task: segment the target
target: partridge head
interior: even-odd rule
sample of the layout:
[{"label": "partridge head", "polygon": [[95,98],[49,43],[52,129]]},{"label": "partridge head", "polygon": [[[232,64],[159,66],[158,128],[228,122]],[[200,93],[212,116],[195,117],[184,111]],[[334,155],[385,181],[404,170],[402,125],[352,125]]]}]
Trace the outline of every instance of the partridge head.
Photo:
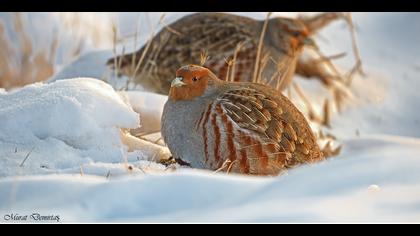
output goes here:
[{"label": "partridge head", "polygon": [[168,100],[165,105],[162,117],[162,135],[172,154],[176,158],[188,163],[193,167],[212,170],[223,169],[230,172],[260,175],[276,175],[285,170],[300,164],[313,162],[324,159],[315,138],[305,118],[299,111],[288,99],[272,88],[261,84],[244,82],[229,82],[218,79],[216,75],[207,68],[194,65],[187,65],[177,70],[175,79],[171,82]]}]

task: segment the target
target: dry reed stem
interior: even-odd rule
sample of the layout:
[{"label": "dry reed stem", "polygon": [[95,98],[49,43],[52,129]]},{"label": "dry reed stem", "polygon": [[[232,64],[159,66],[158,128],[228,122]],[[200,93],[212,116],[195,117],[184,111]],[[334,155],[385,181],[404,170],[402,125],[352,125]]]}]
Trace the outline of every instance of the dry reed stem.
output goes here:
[{"label": "dry reed stem", "polygon": [[53,37],[49,47],[41,49],[33,50],[34,46],[31,39],[26,31],[23,17],[24,13],[13,13],[13,35],[17,40],[17,42],[13,42],[6,34],[3,23],[0,22],[0,87],[8,89],[15,87],[19,87],[31,83],[45,80],[53,74],[54,70],[54,62],[58,45],[58,39],[56,33]]},{"label": "dry reed stem", "polygon": [[[345,82],[347,86],[351,86],[352,81],[355,74],[356,73],[358,72],[361,73],[360,70],[360,69],[362,65],[360,61],[358,62],[357,62],[353,68],[349,71],[346,77],[347,78]],[[364,75],[366,74],[362,74],[362,76]]]},{"label": "dry reed stem", "polygon": [[263,42],[266,30],[268,25],[268,21],[271,14],[271,12],[268,12],[265,20],[263,26],[260,36],[259,41],[257,52],[255,65],[254,68],[254,72],[252,82],[256,82],[257,81],[257,77],[259,72],[260,56],[262,50]]},{"label": "dry reed stem", "polygon": [[343,102],[344,98],[343,100],[343,96],[341,92],[342,91],[336,90],[334,90],[333,94],[336,107],[338,112],[340,113],[342,112]]},{"label": "dry reed stem", "polygon": [[343,53],[338,53],[330,56],[326,56],[322,57],[315,61],[315,63],[319,64],[320,63],[327,62],[325,61],[330,61],[342,58],[346,56],[348,54],[345,52],[341,52]]},{"label": "dry reed stem", "polygon": [[32,152],[35,148],[34,146],[27,154],[24,159],[19,166],[22,167],[23,167],[24,164],[29,157]]},{"label": "dry reed stem", "polygon": [[323,62],[331,69],[334,75],[333,77],[339,79],[339,81],[343,82],[343,79],[341,74],[334,64],[332,63],[331,59],[330,59],[322,53],[319,49],[315,49],[314,51],[315,51]]},{"label": "dry reed stem", "polygon": [[230,79],[229,81],[233,82],[234,80],[235,75],[236,71],[235,72],[237,57],[238,52],[242,49],[242,48],[245,43],[246,42],[241,42],[239,43],[238,43],[235,49],[233,59],[233,63],[231,73]]},{"label": "dry reed stem", "polygon": [[277,80],[276,89],[279,90],[280,90],[280,88],[285,82],[285,80],[288,74],[288,70],[290,69],[290,66],[289,66],[292,60],[292,58],[290,57],[288,57],[287,60],[282,62],[283,63],[277,64],[278,70],[277,68],[279,75],[279,79]]},{"label": "dry reed stem", "polygon": [[164,137],[160,137],[158,138],[154,141],[153,142],[154,144],[158,144],[159,141],[164,139],[162,138]]},{"label": "dry reed stem", "polygon": [[[112,21],[112,26],[111,24],[112,29],[113,39],[113,53],[115,57],[117,55],[116,48],[118,42],[116,41],[118,40],[117,37],[117,27],[115,21]],[[114,62],[115,74],[118,75],[118,71],[120,69],[116,66],[118,65],[117,60],[114,60]]]},{"label": "dry reed stem", "polygon": [[119,68],[121,68],[122,60],[125,54],[125,46],[123,46],[122,51],[122,53],[120,57],[119,58],[118,63],[117,61],[118,67]]},{"label": "dry reed stem", "polygon": [[208,52],[207,50],[202,50],[200,54],[200,65],[203,66],[204,66],[204,65],[207,61],[209,59]]},{"label": "dry reed stem", "polygon": [[147,175],[146,171],[140,166],[136,167],[141,171],[142,171],[143,174]]},{"label": "dry reed stem", "polygon": [[173,33],[178,36],[182,36],[182,34],[174,29],[170,27],[167,25],[166,25],[163,27],[169,31],[169,32]]},{"label": "dry reed stem", "polygon": [[323,120],[316,114],[316,113],[310,101],[305,96],[303,91],[297,83],[293,82],[293,87],[297,93],[304,103],[308,111],[308,113],[309,119],[310,119],[319,123]]},{"label": "dry reed stem", "polygon": [[53,37],[53,39],[50,49],[49,57],[48,57],[50,62],[51,62],[55,61],[56,53],[57,55],[58,41],[58,35],[56,32]]},{"label": "dry reed stem", "polygon": [[231,161],[226,172],[227,174],[230,173],[230,172],[232,168],[234,163],[238,161],[236,160],[235,159],[232,163]]},{"label": "dry reed stem", "polygon": [[[146,55],[146,54],[150,47],[152,43],[153,39],[155,35],[155,28],[152,27],[152,29],[151,34],[144,50],[137,64],[132,77],[135,78],[140,67]],[[157,26],[159,26],[162,22],[165,16],[165,14],[162,14],[159,21]]]},{"label": "dry reed stem", "polygon": [[292,98],[292,88],[289,86],[287,89],[287,96],[289,99],[290,101]]},{"label": "dry reed stem", "polygon": [[72,49],[71,58],[68,59],[71,60],[69,59],[74,58],[78,56],[82,52],[84,44],[84,41],[83,40],[79,40],[77,46]]},{"label": "dry reed stem", "polygon": [[[356,37],[356,32],[352,18],[351,13],[326,13],[315,16],[307,18],[303,17],[298,17],[298,19],[301,19],[312,33],[313,33],[321,29],[331,22],[338,18],[344,19],[349,28],[351,37],[352,47],[353,52],[355,59],[355,66],[348,72],[346,76],[342,76],[335,67],[330,61],[332,58],[325,61],[329,67],[333,70],[333,72],[337,74],[341,80],[345,85],[350,86],[353,78],[354,74],[358,72],[363,76],[365,75],[362,65],[360,53],[357,42]],[[321,58],[326,58],[321,53]]]},{"label": "dry reed stem", "polygon": [[352,46],[353,52],[355,56],[356,61],[355,70],[357,71],[363,76],[365,75],[364,71],[362,67],[362,62],[356,38],[356,36],[354,24],[353,22],[351,13],[347,13],[345,16],[345,19],[350,29],[351,38],[352,42]]},{"label": "dry reed stem", "polygon": [[258,77],[257,75],[256,83],[260,83],[261,80],[262,82],[262,73],[267,65],[268,62],[270,57],[268,53],[266,53],[261,60],[261,66],[259,70]]},{"label": "dry reed stem", "polygon": [[330,122],[331,118],[331,113],[330,109],[329,100],[327,99],[326,98],[324,103],[323,110],[323,120],[322,124],[325,126],[330,128],[331,126]]},{"label": "dry reed stem", "polygon": [[[268,79],[265,83],[265,84],[270,86],[270,85],[274,79],[280,77],[280,74],[282,69],[281,69],[284,64],[285,63],[278,64],[280,63],[277,63],[271,56],[270,59],[273,63],[277,65],[277,71],[273,73],[273,74],[270,79]],[[281,66],[279,65],[283,65]]]},{"label": "dry reed stem", "polygon": [[84,174],[84,172],[81,164],[79,167],[79,172],[82,177]]},{"label": "dry reed stem", "polygon": [[231,160],[228,159],[224,161],[221,167],[214,171],[213,173],[217,173],[221,171],[227,167],[228,167],[228,164],[231,163]]},{"label": "dry reed stem", "polygon": [[[137,17],[136,24],[136,29],[134,37],[134,48],[136,51],[137,47],[137,43],[139,30],[138,29],[139,21],[139,17]],[[135,62],[137,53],[133,52],[135,53],[132,53],[131,70],[134,70],[135,68]],[[128,81],[126,84],[126,87],[128,87]]]},{"label": "dry reed stem", "polygon": [[233,59],[227,60],[229,59],[224,58],[225,62],[228,66],[227,70],[226,75],[225,81],[230,81],[230,76],[231,78],[230,74],[231,66],[232,68]]},{"label": "dry reed stem", "polygon": [[140,132],[141,133],[131,134],[134,136],[140,138],[144,138],[144,136],[145,136],[156,133],[160,132],[162,130],[156,130],[156,131]]}]

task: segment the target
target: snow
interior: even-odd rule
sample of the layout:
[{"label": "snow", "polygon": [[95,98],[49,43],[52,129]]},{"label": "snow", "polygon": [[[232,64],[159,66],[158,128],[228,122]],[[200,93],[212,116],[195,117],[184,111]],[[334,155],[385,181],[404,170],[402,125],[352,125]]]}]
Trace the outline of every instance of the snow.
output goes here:
[{"label": "snow", "polygon": [[[416,13],[354,13],[353,17],[358,31],[357,35],[366,77],[356,77],[342,113],[334,110],[330,128],[323,131],[334,134],[343,148],[340,154],[323,162],[296,168],[279,177],[256,177],[219,173],[176,166],[166,167],[155,161],[170,155],[159,139],[160,116],[167,97],[143,91],[117,91],[125,81],[115,77],[103,64],[112,54],[112,49],[88,52],[63,68],[45,84],[36,84],[12,91],[0,91],[0,216],[13,214],[28,215],[35,213],[60,216],[60,222],[420,222],[420,125],[418,81],[420,48],[415,46],[420,39],[417,23],[420,15]],[[335,61],[341,68],[349,68],[353,62],[349,33],[342,22],[333,24],[321,32],[317,39],[320,47],[326,56],[349,51],[348,57]],[[315,103],[315,109],[320,110],[328,91],[320,86],[318,81],[304,79],[297,77],[296,81]],[[136,26],[132,24],[141,14],[114,13],[123,34],[132,33]],[[159,21],[160,13],[150,13],[139,27],[153,26]],[[150,134],[138,139],[123,132],[127,128],[136,128],[137,133]],[[167,13],[165,23],[169,23],[188,13]],[[73,77],[88,77],[103,78],[109,75],[111,87],[99,80]],[[266,13],[238,13],[261,19],[265,18]],[[291,98],[301,110],[306,109],[293,93]],[[20,165],[32,148],[34,148],[21,168]],[[279,15],[293,16],[297,13],[275,13]],[[148,38],[142,37],[138,46]]]},{"label": "snow", "polygon": [[141,127],[137,130],[140,132],[144,132],[148,133],[155,132],[160,132],[161,125],[160,124],[163,107],[167,100],[167,96],[162,95],[149,92],[141,91],[123,91],[119,94],[126,98],[132,106],[133,110],[139,114],[142,120]]},{"label": "snow", "polygon": [[[14,91],[8,92],[0,95],[0,118],[2,122],[0,129],[0,149],[1,163],[0,176],[10,176],[18,173],[27,174],[34,174],[46,172],[53,172],[57,169],[65,169],[94,161],[109,162],[121,162],[125,148],[120,137],[120,128],[135,128],[139,126],[139,116],[122,99],[109,85],[99,80],[86,78],[75,78],[77,79],[59,81],[49,84],[36,83]],[[25,157],[32,150],[28,159],[21,168],[18,167]]]},{"label": "snow", "polygon": [[105,58],[111,58],[113,55],[110,50],[97,50],[95,51],[86,53],[78,58],[74,61],[69,64],[73,66],[67,66],[57,73],[50,78],[48,82],[51,82],[62,79],[68,79],[78,77],[103,78],[108,78],[111,71],[107,69],[106,65],[106,60],[104,61]]},{"label": "snow", "polygon": [[[321,222],[329,221],[338,222],[418,222],[419,218],[418,212],[420,189],[418,168],[420,151],[418,147],[420,141],[371,138],[369,146],[365,145],[367,140],[350,140],[345,143],[348,150],[357,149],[351,156],[346,153],[338,160],[331,160],[311,166],[302,167],[289,172],[288,175],[274,178],[248,177],[212,173],[188,169],[172,172],[110,178],[92,176],[56,175],[29,177],[11,177],[0,180],[0,189],[4,190],[0,200],[2,205],[0,213],[17,212],[42,212],[46,214],[59,214],[63,221],[100,222],[114,221],[143,222]],[[371,185],[376,185],[380,188],[372,192]],[[372,148],[380,151],[372,153]]]}]

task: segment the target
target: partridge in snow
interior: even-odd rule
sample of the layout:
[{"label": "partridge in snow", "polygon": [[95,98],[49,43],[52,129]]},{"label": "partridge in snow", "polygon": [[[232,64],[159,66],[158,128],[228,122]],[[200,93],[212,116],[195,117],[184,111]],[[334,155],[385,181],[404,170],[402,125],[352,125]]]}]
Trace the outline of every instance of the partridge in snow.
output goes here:
[{"label": "partridge in snow", "polygon": [[[112,58],[108,61],[108,65],[118,70],[119,73],[133,78],[134,84],[140,84],[147,90],[167,95],[170,88],[170,82],[174,71],[181,66],[187,64],[200,64],[200,56],[207,51],[208,59],[204,65],[213,71],[220,79],[225,80],[231,78],[236,81],[245,82],[257,82],[254,78],[258,78],[258,82],[266,84],[281,91],[289,85],[297,67],[299,68],[299,57],[304,46],[315,44],[309,37],[332,21],[341,17],[341,13],[325,13],[313,17],[295,19],[280,17],[271,18],[267,22],[265,33],[262,35],[265,20],[257,20],[243,16],[221,13],[198,13],[186,16],[164,28],[151,40],[150,45],[147,43],[137,52]],[[259,63],[256,63],[261,34],[263,37],[259,59]],[[317,72],[313,76],[324,77],[328,75]],[[227,61],[234,60],[233,67],[229,68]],[[305,77],[310,77],[306,71],[302,70]],[[322,82],[327,78],[321,78]]]},{"label": "partridge in snow", "polygon": [[268,86],[256,83],[246,82],[231,82],[218,79],[216,75],[206,68],[195,65],[187,65],[177,70],[175,79],[170,83],[170,89],[168,99],[163,110],[161,131],[164,139],[174,158],[187,163],[194,168],[217,170],[223,169],[230,172],[258,175],[276,175],[287,169],[303,163],[310,163],[324,159],[323,155],[318,146],[310,127],[301,112],[284,96],[276,90]]}]

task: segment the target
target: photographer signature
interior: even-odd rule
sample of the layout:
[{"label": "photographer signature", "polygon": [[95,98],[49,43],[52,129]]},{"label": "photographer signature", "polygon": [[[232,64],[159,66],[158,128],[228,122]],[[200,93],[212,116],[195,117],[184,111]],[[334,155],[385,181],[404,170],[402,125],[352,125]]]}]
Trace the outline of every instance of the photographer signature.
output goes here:
[{"label": "photographer signature", "polygon": [[34,221],[38,222],[47,221],[51,221],[60,222],[60,216],[58,215],[42,215],[38,213],[33,213],[29,215],[22,215],[14,213],[10,214],[8,214],[4,215],[4,220],[7,221]]}]

